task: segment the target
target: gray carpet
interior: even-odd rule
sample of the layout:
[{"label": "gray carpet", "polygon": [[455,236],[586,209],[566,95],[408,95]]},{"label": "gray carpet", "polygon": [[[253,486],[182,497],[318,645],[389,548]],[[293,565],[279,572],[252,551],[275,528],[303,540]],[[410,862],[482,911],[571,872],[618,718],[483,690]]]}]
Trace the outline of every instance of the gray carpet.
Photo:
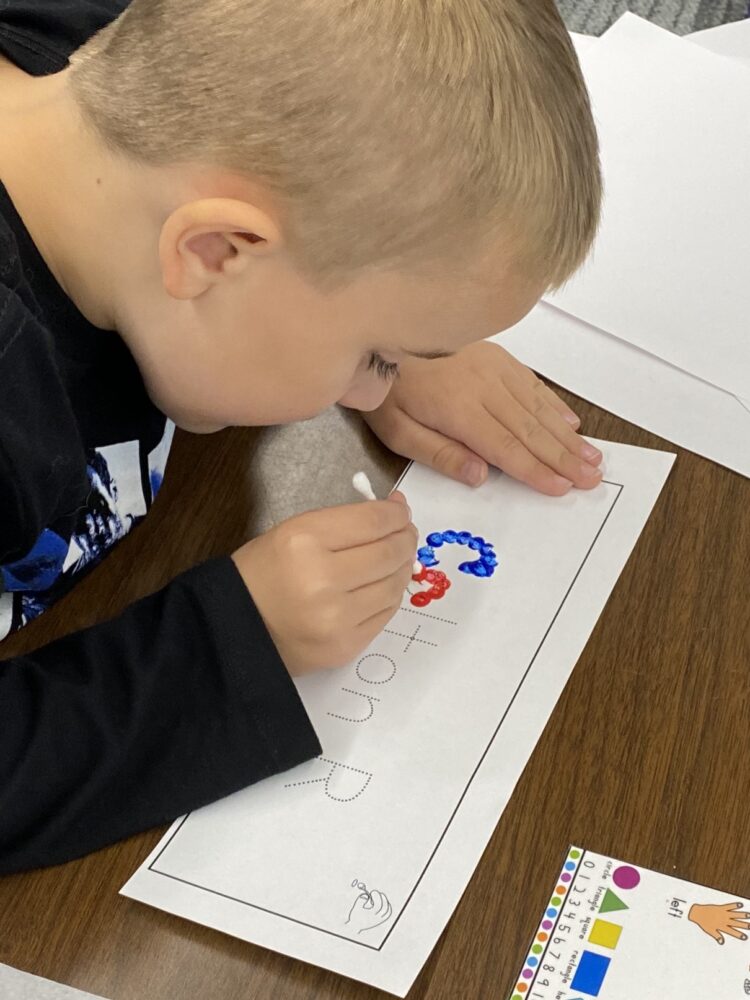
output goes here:
[{"label": "gray carpet", "polygon": [[748,15],[748,0],[629,0],[556,0],[569,30],[595,35],[601,34],[607,27],[627,10],[631,11],[679,34],[684,34],[741,19]]}]

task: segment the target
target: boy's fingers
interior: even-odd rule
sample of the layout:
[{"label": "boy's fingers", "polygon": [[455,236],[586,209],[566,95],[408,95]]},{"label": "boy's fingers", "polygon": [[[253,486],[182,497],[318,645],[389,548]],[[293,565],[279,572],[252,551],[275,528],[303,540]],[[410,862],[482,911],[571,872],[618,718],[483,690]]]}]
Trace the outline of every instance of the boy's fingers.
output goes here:
[{"label": "boy's fingers", "polygon": [[542,380],[536,373],[519,362],[518,367],[522,382],[526,384],[532,391],[541,395],[563,418],[569,426],[576,430],[580,427],[581,421],[578,416],[563,399]]},{"label": "boy's fingers", "polygon": [[580,417],[547,385],[540,381],[539,390],[547,401],[563,418],[569,426],[576,430],[580,427],[581,423]]},{"label": "boy's fingers", "polygon": [[356,637],[357,643],[360,648],[365,649],[383,630],[393,618],[398,611],[401,603],[400,601],[374,615],[360,624],[356,630]]},{"label": "boy's fingers", "polygon": [[[503,413],[497,415],[485,407],[487,414],[495,423],[500,447],[511,454],[505,461],[514,460],[526,467],[533,479],[517,476],[536,488],[557,495],[562,489],[562,484],[541,473],[521,452],[525,452],[559,479],[566,480],[579,488],[592,488],[601,481],[601,473],[592,465],[573,455],[563,443],[541,423],[539,419],[514,398],[505,402]],[[537,485],[540,481],[549,483],[550,489]],[[555,413],[555,420],[562,423],[561,418]],[[508,465],[501,465],[507,471],[512,472]],[[541,409],[538,414],[544,419]],[[545,404],[547,410],[554,412]]]},{"label": "boy's fingers", "polygon": [[[501,469],[514,478],[547,495],[559,496],[568,492],[573,484],[570,480],[558,474],[542,462],[519,440],[518,436],[485,408],[481,407],[470,414],[471,442],[489,463]],[[520,410],[520,405],[513,401],[513,405]]]},{"label": "boy's fingers", "polygon": [[406,503],[389,499],[378,501],[366,501],[313,512],[308,516],[316,518],[316,527],[323,531],[326,547],[331,551],[338,551],[368,544],[379,539],[404,529],[411,521],[411,512]]},{"label": "boy's fingers", "polygon": [[413,559],[411,559],[386,578],[382,579],[353,591],[348,596],[349,605],[351,612],[351,620],[360,626],[392,608],[400,606],[402,598],[412,574]]},{"label": "boy's fingers", "polygon": [[487,476],[487,462],[464,445],[421,423],[405,412],[401,411],[391,444],[392,448],[435,470],[448,477],[473,486],[481,485]]},{"label": "boy's fingers", "polygon": [[343,581],[344,589],[351,591],[389,577],[407,563],[414,565],[418,543],[418,533],[414,524],[408,524],[404,529],[371,543],[336,552],[334,556],[334,565],[339,578]]},{"label": "boy's fingers", "polygon": [[[580,464],[581,459],[589,465],[596,466],[601,462],[603,457],[600,451],[575,432],[562,411],[555,407],[554,401],[562,402],[540,382],[524,382],[516,388],[515,397],[529,415],[529,419],[540,424],[552,434]],[[569,478],[573,478],[580,485],[568,471]]]}]

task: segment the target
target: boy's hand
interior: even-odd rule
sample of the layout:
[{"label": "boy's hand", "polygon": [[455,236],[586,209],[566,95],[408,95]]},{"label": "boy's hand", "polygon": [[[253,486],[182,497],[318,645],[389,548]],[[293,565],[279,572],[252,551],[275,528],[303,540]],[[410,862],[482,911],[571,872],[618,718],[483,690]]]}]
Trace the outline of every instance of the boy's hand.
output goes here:
[{"label": "boy's hand", "polygon": [[601,482],[601,453],[574,432],[581,422],[565,404],[529,370],[498,345],[486,341],[470,345],[453,357],[434,361],[410,360],[401,365],[401,374],[385,401],[377,410],[363,415],[372,429],[392,451],[432,467],[450,477],[477,486],[486,479],[488,462],[541,492],[561,496],[573,486],[588,490]]},{"label": "boy's hand", "polygon": [[345,664],[366,648],[397,611],[411,576],[419,537],[402,493],[393,493],[388,500],[365,502],[310,512],[288,520],[239,549],[232,555],[289,673],[296,675]]}]

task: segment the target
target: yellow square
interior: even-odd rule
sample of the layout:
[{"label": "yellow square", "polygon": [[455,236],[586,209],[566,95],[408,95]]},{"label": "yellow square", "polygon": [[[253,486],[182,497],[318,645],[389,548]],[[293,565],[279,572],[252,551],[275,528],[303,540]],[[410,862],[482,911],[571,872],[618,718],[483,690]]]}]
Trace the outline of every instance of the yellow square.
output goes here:
[{"label": "yellow square", "polygon": [[590,943],[614,950],[617,946],[622,929],[621,926],[598,918],[594,923],[588,939]]}]

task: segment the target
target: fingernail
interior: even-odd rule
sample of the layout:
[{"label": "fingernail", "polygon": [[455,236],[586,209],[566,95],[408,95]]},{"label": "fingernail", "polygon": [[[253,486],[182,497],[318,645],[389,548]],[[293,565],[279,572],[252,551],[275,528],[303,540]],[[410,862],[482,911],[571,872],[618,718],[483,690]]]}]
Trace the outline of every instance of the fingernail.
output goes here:
[{"label": "fingernail", "polygon": [[472,486],[479,486],[483,482],[485,475],[485,468],[483,464],[476,460],[469,460],[463,466],[459,475],[463,481]]},{"label": "fingernail", "polygon": [[586,478],[600,478],[602,474],[600,470],[586,463],[581,463],[580,467],[582,476]]},{"label": "fingernail", "polygon": [[571,411],[563,413],[564,418],[567,422],[573,426],[580,426],[580,418],[576,414]]},{"label": "fingernail", "polygon": [[595,447],[588,443],[584,443],[581,449],[581,456],[590,462],[596,462],[602,459],[603,457],[602,453]]},{"label": "fingernail", "polygon": [[555,486],[568,490],[573,487],[573,482],[563,477],[556,475],[554,478],[554,482]]}]

